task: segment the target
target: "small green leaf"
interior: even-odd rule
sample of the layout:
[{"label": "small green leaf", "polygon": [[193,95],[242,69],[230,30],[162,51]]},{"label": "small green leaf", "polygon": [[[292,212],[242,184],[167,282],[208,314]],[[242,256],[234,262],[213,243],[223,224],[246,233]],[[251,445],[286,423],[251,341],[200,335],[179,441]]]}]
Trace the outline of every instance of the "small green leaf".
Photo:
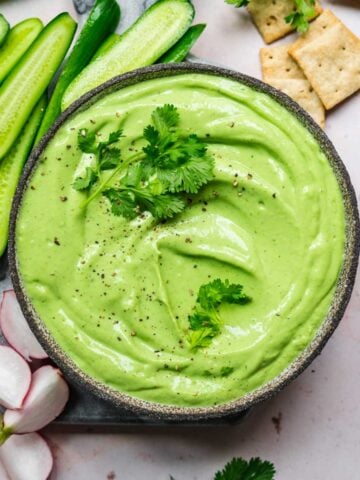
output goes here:
[{"label": "small green leaf", "polygon": [[239,304],[243,305],[251,301],[250,297],[244,294],[242,285],[236,284],[230,284],[229,280],[221,281],[220,279],[216,279],[211,282],[205,284],[200,287],[196,301],[199,306],[196,306],[193,314],[188,317],[190,329],[191,331],[188,338],[191,349],[208,346],[212,338],[220,334],[223,322],[218,313],[218,308],[222,303]]},{"label": "small green leaf", "polygon": [[[143,136],[147,143],[140,152],[131,155],[123,160],[119,148],[111,145],[119,141],[123,135],[121,130],[111,133],[106,141],[97,143],[95,133],[84,129],[79,132],[79,147],[84,151],[94,153],[96,162],[94,169],[100,175],[103,170],[114,170],[95,192],[90,195],[85,205],[94,199],[98,194],[103,193],[111,204],[111,211],[116,215],[122,215],[126,218],[131,219],[144,212],[150,212],[156,220],[165,220],[173,217],[185,208],[185,203],[180,193],[195,194],[207,183],[213,178],[214,159],[207,151],[207,145],[195,134],[181,136],[178,128],[180,117],[176,107],[170,104],[166,104],[161,107],[156,107],[151,116],[153,125],[146,126],[143,131]],[[88,171],[84,178],[75,179],[74,188],[81,189],[88,189],[94,182]],[[119,175],[117,187],[106,188],[117,173]]]},{"label": "small green leaf", "polygon": [[229,463],[225,465],[224,469],[215,474],[214,480],[274,480],[274,476],[276,472],[273,464],[268,461],[263,461],[259,458],[251,458],[249,462],[241,458],[233,458]]},{"label": "small green leaf", "polygon": [[243,7],[248,5],[250,2],[250,0],[225,0],[226,2],[227,3],[233,5],[237,8]]},{"label": "small green leaf", "polygon": [[161,107],[157,107],[152,114],[152,120],[155,127],[161,137],[165,136],[172,132],[173,129],[178,125],[180,117],[176,107],[170,104],[166,104]]},{"label": "small green leaf", "polygon": [[120,139],[120,138],[124,137],[122,128],[118,130],[110,133],[108,138],[107,145],[110,145],[119,141]]},{"label": "small green leaf", "polygon": [[122,191],[112,188],[104,191],[103,194],[109,201],[111,205],[111,210],[114,215],[118,216],[122,216],[129,220],[136,218],[138,214],[136,210],[136,205],[134,197],[130,191]]},{"label": "small green leaf", "polygon": [[309,21],[317,14],[314,7],[315,3],[315,0],[295,0],[296,7],[296,11],[285,17],[285,22],[288,23],[296,29],[300,33],[304,33],[308,30],[309,26]]},{"label": "small green leaf", "polygon": [[102,151],[101,157],[99,160],[99,164],[100,170],[106,170],[113,169],[119,165],[121,161],[121,150],[115,147],[111,147],[113,148],[107,148]]},{"label": "small green leaf", "polygon": [[98,151],[96,143],[96,137],[95,132],[91,131],[87,129],[81,129],[78,133],[78,145],[81,151],[85,153],[91,153],[95,154]]},{"label": "small green leaf", "polygon": [[72,185],[74,189],[79,191],[84,190],[90,189],[93,184],[97,181],[98,177],[98,175],[96,171],[89,167],[86,167],[85,173],[83,177],[77,177]]},{"label": "small green leaf", "polygon": [[233,304],[246,304],[252,299],[243,293],[243,286],[239,284],[230,284],[229,280],[222,281],[219,279],[215,279],[215,280],[206,284],[201,286],[198,294],[197,301],[203,309],[217,308],[222,302]]}]

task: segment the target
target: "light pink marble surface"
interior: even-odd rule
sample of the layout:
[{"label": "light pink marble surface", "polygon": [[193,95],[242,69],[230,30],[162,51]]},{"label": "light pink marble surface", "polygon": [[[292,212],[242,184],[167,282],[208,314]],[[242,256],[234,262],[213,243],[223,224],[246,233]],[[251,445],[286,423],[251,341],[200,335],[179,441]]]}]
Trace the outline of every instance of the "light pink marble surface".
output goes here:
[{"label": "light pink marble surface", "polygon": [[[273,400],[256,408],[242,424],[235,427],[194,429],[147,429],[105,434],[93,433],[60,433],[48,428],[45,434],[51,442],[56,458],[56,466],[52,480],[100,480],[104,479],[141,480],[168,480],[170,474],[177,480],[211,480],[216,470],[234,456],[260,456],[275,462],[278,480],[360,480],[360,277],[358,279],[353,296],[344,319],[318,359],[296,381]],[[237,11],[220,0],[195,0],[197,20],[209,23],[207,29],[193,53],[257,77],[261,76],[257,50],[264,44],[246,13]],[[326,130],[342,157],[350,173],[358,195],[360,190],[360,96],[359,94],[334,110],[328,117]],[[32,15],[39,16],[45,21],[64,9],[73,12],[71,0],[2,0],[0,10],[13,22]],[[355,33],[360,36],[360,4],[358,0],[323,0],[324,6],[333,9]],[[276,431],[272,418],[282,416],[280,432]]]}]

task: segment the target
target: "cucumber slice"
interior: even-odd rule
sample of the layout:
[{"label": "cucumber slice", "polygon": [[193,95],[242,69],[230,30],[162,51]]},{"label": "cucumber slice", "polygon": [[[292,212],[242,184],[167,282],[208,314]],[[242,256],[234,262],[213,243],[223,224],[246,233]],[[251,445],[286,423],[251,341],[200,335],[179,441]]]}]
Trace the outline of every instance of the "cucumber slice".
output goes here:
[{"label": "cucumber slice", "polygon": [[85,93],[113,77],[140,67],[144,67],[153,63],[173,45],[179,40],[189,27],[194,16],[194,8],[189,0],[160,0],[147,9],[144,13],[114,44],[101,55],[96,55],[94,60],[78,75],[65,92],[62,103],[62,109],[66,108],[73,102]]},{"label": "cucumber slice", "polygon": [[36,38],[44,27],[39,18],[30,18],[23,21],[14,26],[10,31],[5,42],[0,49],[0,84],[17,63]]},{"label": "cucumber slice", "polygon": [[15,144],[0,164],[0,256],[4,253],[7,244],[8,236],[9,220],[13,197],[22,171],[23,166],[30,152],[33,145],[34,139],[44,113],[46,105],[46,96],[44,95],[35,108],[17,140]]},{"label": "cucumber slice", "polygon": [[0,46],[3,44],[7,36],[10,29],[10,28],[9,24],[5,18],[1,13],[0,16]]},{"label": "cucumber slice", "polygon": [[189,28],[187,31],[175,45],[159,59],[157,63],[171,63],[182,62],[186,57],[206,27],[206,24],[198,24]]},{"label": "cucumber slice", "polygon": [[71,82],[83,69],[89,62],[94,54],[106,37],[114,31],[118,24],[120,17],[120,9],[116,0],[97,0],[94,5],[67,60],[64,68],[61,73],[54,90],[41,125],[37,135],[36,142],[43,136],[61,113],[61,100],[66,89]]},{"label": "cucumber slice", "polygon": [[64,13],[59,15],[46,26],[21,59],[6,78],[0,89],[0,159],[4,157],[10,149],[23,127],[27,119],[49,84],[65,55],[75,32],[76,24],[69,14]]}]

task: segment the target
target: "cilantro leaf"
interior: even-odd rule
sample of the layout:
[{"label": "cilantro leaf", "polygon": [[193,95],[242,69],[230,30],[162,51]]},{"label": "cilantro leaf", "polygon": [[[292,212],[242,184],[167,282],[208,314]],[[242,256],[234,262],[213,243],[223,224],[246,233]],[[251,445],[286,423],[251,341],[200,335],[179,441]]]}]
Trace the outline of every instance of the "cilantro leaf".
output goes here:
[{"label": "cilantro leaf", "polygon": [[227,3],[233,5],[237,8],[243,7],[248,5],[250,2],[250,0],[225,0],[226,2]]},{"label": "cilantro leaf", "polygon": [[109,135],[108,140],[106,143],[107,146],[118,142],[123,135],[123,130],[121,129],[118,130],[113,132],[112,131]]},{"label": "cilantro leaf", "polygon": [[[161,107],[157,107],[152,113],[151,118],[152,123],[143,129],[143,138],[147,143],[142,150],[123,159],[119,148],[112,145],[119,141],[123,135],[121,130],[111,133],[106,141],[97,143],[95,133],[84,129],[79,132],[78,143],[81,150],[87,153],[93,153],[95,157],[94,177],[86,183],[84,178],[77,179],[75,184],[83,190],[91,188],[104,170],[114,170],[87,199],[85,206],[101,192],[107,198],[111,205],[111,211],[116,215],[131,219],[146,211],[150,212],[156,220],[171,218],[185,208],[185,203],[180,194],[195,194],[207,183],[213,178],[214,158],[208,153],[206,143],[193,133],[184,137],[179,130],[180,115],[176,107],[170,104],[166,104]],[[106,188],[115,175],[121,173],[116,187]]]},{"label": "cilantro leaf", "polygon": [[197,301],[203,309],[217,308],[222,302],[233,304],[246,304],[252,299],[243,293],[243,286],[239,284],[231,284],[227,278],[224,282],[219,279],[215,279],[215,280],[207,284],[201,286],[198,294]]},{"label": "cilantro leaf", "polygon": [[223,321],[219,315],[218,308],[222,303],[239,304],[243,305],[250,302],[252,299],[243,293],[243,286],[239,284],[230,284],[229,280],[222,281],[218,278],[207,284],[202,285],[199,290],[196,302],[198,305],[195,306],[194,313],[188,317],[190,330],[188,338],[191,349],[203,348],[207,346],[211,343],[211,339],[220,334]]},{"label": "cilantro leaf", "polygon": [[110,201],[112,213],[117,216],[122,216],[129,220],[136,218],[138,214],[136,210],[136,203],[133,196],[131,195],[129,191],[121,191],[117,189],[112,188],[105,190],[102,194]]},{"label": "cilantro leaf", "polygon": [[190,157],[186,162],[174,168],[166,169],[156,169],[156,174],[160,181],[165,185],[167,190],[172,193],[183,192],[194,194],[198,192],[201,187],[213,179],[213,172],[214,162],[212,157]]},{"label": "cilantro leaf", "polygon": [[208,328],[204,328],[194,331],[191,332],[188,338],[188,340],[190,344],[190,349],[192,350],[197,349],[201,347],[203,348],[208,347],[211,343],[212,339],[216,336],[216,333],[214,333],[213,329],[206,327]]},{"label": "cilantro leaf", "polygon": [[86,167],[84,176],[82,177],[77,177],[72,185],[74,189],[79,191],[88,189],[97,181],[98,177],[98,175],[96,171],[89,167]]},{"label": "cilantro leaf", "polygon": [[190,325],[190,329],[194,331],[204,330],[208,330],[207,337],[211,338],[217,335],[220,331],[221,324],[218,319],[216,315],[212,312],[201,311],[199,310],[195,310],[194,314],[190,315],[188,319]]},{"label": "cilantro leaf", "polygon": [[123,216],[129,220],[133,219],[141,213],[148,211],[152,214],[155,219],[159,220],[171,218],[182,211],[185,207],[184,201],[180,198],[174,195],[152,195],[148,189],[137,189],[129,186],[122,189],[120,188],[116,189],[112,188],[104,191],[103,195],[110,200],[112,213],[118,216]]},{"label": "cilantro leaf", "polygon": [[222,471],[218,471],[215,475],[214,480],[274,480],[274,476],[276,472],[273,464],[268,461],[263,461],[259,457],[255,458],[251,458],[249,462],[241,458],[234,458],[226,465]]},{"label": "cilantro leaf", "polygon": [[156,175],[170,193],[177,193],[181,192],[192,193],[197,193],[202,186],[210,181],[213,177],[214,160],[207,152],[207,146],[196,134],[191,134],[186,137],[181,137],[176,128],[179,122],[179,115],[176,109],[173,105],[166,105],[156,109],[152,116],[154,125],[147,126],[144,130],[144,137],[148,143],[143,149],[146,156],[143,163],[145,168],[148,172],[149,176]]},{"label": "cilantro leaf", "polygon": [[179,197],[175,195],[161,195],[153,196],[152,202],[147,206],[145,205],[144,211],[148,210],[154,217],[155,219],[164,220],[169,218],[173,218],[177,214],[184,210],[185,206],[184,200]]},{"label": "cilantro leaf", "polygon": [[94,167],[86,167],[84,175],[76,178],[73,184],[73,188],[80,191],[85,190],[90,190],[99,178],[101,171],[113,169],[121,163],[121,153],[119,148],[109,146],[119,141],[122,136],[122,130],[110,133],[107,142],[97,142],[95,132],[87,129],[81,129],[78,133],[78,146],[82,152],[94,155],[95,164]]},{"label": "cilantro leaf", "polygon": [[97,153],[97,149],[95,132],[91,131],[87,129],[82,129],[78,131],[78,145],[81,151],[85,153]]},{"label": "cilantro leaf", "polygon": [[291,25],[300,33],[304,33],[308,30],[309,26],[309,21],[317,14],[314,8],[315,0],[294,0],[296,5],[296,11],[285,17],[285,22]]},{"label": "cilantro leaf", "polygon": [[[314,8],[315,4],[315,0],[288,0],[295,3],[295,11],[285,17],[284,16],[284,21],[289,24],[293,27],[300,33],[304,33],[308,30],[309,26],[309,20],[315,17],[316,13]],[[251,0],[224,0],[229,4],[233,5],[237,8],[243,7],[248,5]]]},{"label": "cilantro leaf", "polygon": [[78,145],[81,151],[85,153],[91,153],[97,156],[100,166],[104,157],[111,155],[114,157],[120,154],[120,150],[115,148],[110,148],[108,147],[119,141],[122,136],[122,129],[110,133],[107,141],[103,142],[97,142],[96,137],[96,133],[87,129],[81,129],[78,133]]},{"label": "cilantro leaf", "polygon": [[110,148],[106,147],[101,152],[101,154],[99,158],[99,166],[100,170],[106,170],[113,169],[119,165],[121,161],[121,153],[120,149],[114,147]]},{"label": "cilantro leaf", "polygon": [[165,137],[171,133],[178,124],[180,117],[178,112],[175,106],[170,104],[166,104],[161,107],[157,107],[153,112],[151,117],[156,130],[159,132],[160,137]]}]

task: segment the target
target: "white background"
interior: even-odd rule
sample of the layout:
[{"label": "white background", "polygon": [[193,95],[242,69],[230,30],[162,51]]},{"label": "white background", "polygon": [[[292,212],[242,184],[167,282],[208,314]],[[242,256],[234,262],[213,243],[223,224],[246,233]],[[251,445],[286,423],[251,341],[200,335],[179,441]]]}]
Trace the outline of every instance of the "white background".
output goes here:
[{"label": "white background", "polygon": [[[52,480],[100,480],[110,478],[129,480],[168,480],[170,474],[177,480],[211,480],[215,471],[234,456],[258,456],[273,461],[277,469],[276,480],[360,480],[360,281],[358,281],[349,307],[341,324],[319,358],[290,386],[273,400],[256,408],[241,425],[224,428],[134,429],[126,432],[104,433],[60,433],[49,427],[45,433],[51,442],[56,460]],[[198,55],[260,78],[258,51],[263,43],[246,12],[237,11],[220,0],[193,0],[197,10],[197,21],[207,22],[208,26],[193,52]],[[357,94],[331,112],[328,116],[326,130],[346,164],[358,195],[360,190],[360,95]],[[38,16],[46,21],[64,9],[74,13],[71,0],[0,0],[0,10],[13,23],[29,16]],[[360,36],[360,0],[323,0],[323,6],[332,9],[356,34]],[[272,419],[282,413],[281,431],[277,434]]]}]

